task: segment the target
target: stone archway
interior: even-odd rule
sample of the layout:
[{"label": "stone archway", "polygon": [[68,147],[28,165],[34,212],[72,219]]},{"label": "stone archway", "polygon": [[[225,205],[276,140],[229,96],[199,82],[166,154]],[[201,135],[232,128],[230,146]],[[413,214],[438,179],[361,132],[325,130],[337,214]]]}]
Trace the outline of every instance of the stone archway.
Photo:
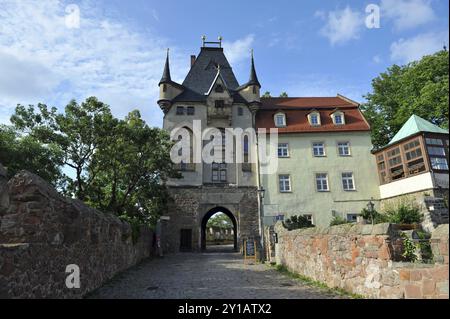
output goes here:
[{"label": "stone archway", "polygon": [[223,207],[215,207],[211,209],[204,215],[204,216],[201,223],[201,250],[204,251],[206,250],[206,228],[208,220],[215,214],[220,212],[224,214],[229,217],[233,224],[234,242],[234,251],[238,251],[238,242],[237,237],[238,239],[237,221],[235,217],[231,212],[231,211]]}]

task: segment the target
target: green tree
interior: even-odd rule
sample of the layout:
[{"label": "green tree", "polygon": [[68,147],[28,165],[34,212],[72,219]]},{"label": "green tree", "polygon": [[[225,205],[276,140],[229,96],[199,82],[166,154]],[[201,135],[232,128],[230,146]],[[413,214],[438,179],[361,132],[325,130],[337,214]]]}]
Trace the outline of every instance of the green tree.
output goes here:
[{"label": "green tree", "polygon": [[268,91],[267,91],[260,97],[265,98],[270,98],[271,96],[270,92]]},{"label": "green tree", "polygon": [[233,226],[232,222],[230,219],[226,214],[222,213],[217,213],[210,218],[207,223],[207,227],[216,227],[229,229],[234,227]]},{"label": "green tree", "polygon": [[89,172],[95,172],[91,182],[86,190],[86,201],[92,206],[105,211],[111,211],[120,216],[124,215],[135,218],[144,223],[153,223],[160,214],[164,211],[167,197],[165,182],[168,177],[179,177],[170,158],[170,149],[172,145],[167,132],[157,128],[150,128],[141,117],[139,111],[132,111],[125,119],[118,122],[104,142],[100,144],[98,149],[89,168]]},{"label": "green tree", "polygon": [[99,101],[95,97],[91,97],[79,105],[74,99],[66,106],[64,114],[59,114],[54,107],[50,109],[44,104],[38,104],[37,110],[32,104],[27,108],[21,104],[16,107],[15,113],[10,120],[17,129],[45,145],[49,145],[60,150],[64,156],[62,164],[74,169],[75,180],[68,179],[66,193],[75,195],[79,199],[84,200],[86,190],[92,182],[97,172],[92,170],[91,162],[101,143],[112,143],[111,131],[118,121],[112,117],[109,106]]},{"label": "green tree", "polygon": [[448,128],[449,78],[449,61],[448,51],[442,50],[432,55],[423,57],[420,61],[416,61],[403,66],[393,65],[387,71],[382,73],[372,81],[373,90],[365,96],[367,102],[362,105],[362,109],[372,128],[372,141],[376,148],[387,144],[413,113],[441,127]]},{"label": "green tree", "polygon": [[31,136],[19,136],[13,128],[5,125],[0,125],[0,161],[7,169],[9,178],[21,170],[25,169],[42,177],[56,187],[63,187],[64,175],[61,170],[61,166],[63,155],[61,151],[53,145],[44,145]]},{"label": "green tree", "polygon": [[282,92],[279,96],[279,97],[286,98],[288,97],[288,94],[286,92]]},{"label": "green tree", "polygon": [[[123,121],[112,117],[109,106],[99,101],[94,96],[79,105],[72,100],[61,115],[55,108],[48,109],[44,104],[26,107],[18,105],[11,120],[18,132],[35,142],[39,146],[52,150],[61,157],[56,163],[58,170],[65,166],[74,169],[74,179],[64,176],[64,193],[75,197],[98,209],[114,213],[134,223],[153,223],[165,208],[167,197],[165,183],[167,177],[179,177],[170,158],[170,149],[172,144],[167,133],[161,129],[149,127],[141,117],[139,111],[132,111]],[[24,169],[29,169],[31,162],[27,160],[23,163]]]}]

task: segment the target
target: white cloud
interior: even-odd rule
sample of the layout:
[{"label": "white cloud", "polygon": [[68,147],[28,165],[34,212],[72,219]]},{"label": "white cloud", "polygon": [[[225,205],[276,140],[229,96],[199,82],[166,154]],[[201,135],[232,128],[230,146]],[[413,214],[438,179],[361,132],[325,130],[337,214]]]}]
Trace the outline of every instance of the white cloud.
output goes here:
[{"label": "white cloud", "polygon": [[375,55],[373,58],[373,62],[376,64],[378,64],[382,62],[382,60],[380,56],[379,55]]},{"label": "white cloud", "polygon": [[395,30],[404,30],[414,28],[421,25],[427,24],[435,19],[435,14],[431,6],[431,1],[427,0],[381,0],[381,9],[382,19],[385,17],[394,21]]},{"label": "white cloud", "polygon": [[[330,11],[326,17],[326,25],[319,31],[323,36],[327,37],[332,45],[345,43],[351,40],[358,39],[361,30],[364,24],[364,18],[362,14],[358,11],[354,11],[348,6],[342,10]],[[316,12],[315,16],[320,18],[326,15],[322,12]]]},{"label": "white cloud", "polygon": [[412,38],[406,39],[401,39],[393,43],[390,48],[391,54],[391,59],[396,62],[405,63],[421,59],[425,55],[431,54],[442,49],[444,44],[444,43],[448,43],[449,35],[448,31],[445,32],[435,33],[428,33],[420,34]]},{"label": "white cloud", "polygon": [[[80,101],[93,94],[110,105],[115,115],[122,117],[134,108],[139,108],[145,118],[150,124],[161,125],[162,114],[156,103],[158,92],[157,84],[163,69],[167,40],[148,32],[136,31],[114,19],[105,15],[88,2],[83,2],[80,6],[81,19],[79,28],[70,29],[65,26],[65,7],[60,0],[36,1],[16,1],[0,0],[1,11],[0,54],[0,116],[0,122],[5,122],[16,103],[33,104],[40,102],[62,107],[73,97]],[[187,71],[188,63],[172,52],[171,63],[174,79]]]},{"label": "white cloud", "polygon": [[251,49],[254,42],[254,34],[250,34],[242,38],[237,40],[233,42],[223,41],[223,45],[227,59],[231,65],[237,64],[243,61],[248,61],[250,56]]}]

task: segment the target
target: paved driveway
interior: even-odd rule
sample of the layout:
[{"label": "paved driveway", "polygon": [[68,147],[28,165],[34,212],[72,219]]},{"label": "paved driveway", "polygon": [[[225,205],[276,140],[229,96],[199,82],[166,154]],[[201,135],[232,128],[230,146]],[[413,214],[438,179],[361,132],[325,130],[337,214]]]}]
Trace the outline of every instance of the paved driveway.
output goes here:
[{"label": "paved driveway", "polygon": [[296,280],[290,278],[263,264],[244,264],[242,257],[239,253],[222,252],[218,249],[211,252],[203,253],[181,253],[148,260],[118,276],[88,297],[91,298],[138,298],[161,299],[192,299],[203,298],[234,299],[258,299],[291,298],[295,299],[338,298],[342,297],[321,289],[308,286]]}]

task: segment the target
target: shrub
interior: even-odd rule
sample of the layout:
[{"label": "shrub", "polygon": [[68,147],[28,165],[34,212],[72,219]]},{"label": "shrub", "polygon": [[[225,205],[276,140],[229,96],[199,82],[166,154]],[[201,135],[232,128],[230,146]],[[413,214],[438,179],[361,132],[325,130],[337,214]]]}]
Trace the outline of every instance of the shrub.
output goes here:
[{"label": "shrub", "polygon": [[415,262],[419,259],[416,253],[417,247],[415,243],[411,240],[408,237],[405,233],[401,233],[401,235],[403,243],[403,247],[404,251],[402,255],[406,260],[407,261],[411,262]]},{"label": "shrub", "polygon": [[301,215],[297,216],[298,215],[295,215],[290,218],[286,219],[286,221],[282,224],[289,230],[291,230],[303,228],[313,227],[312,223],[311,222],[307,220],[307,218]]},{"label": "shrub", "polygon": [[334,217],[330,223],[330,226],[341,225],[341,224],[345,224],[350,223],[345,219],[341,217],[337,216],[335,217]]},{"label": "shrub", "polygon": [[422,220],[422,215],[418,207],[412,206],[408,206],[402,203],[398,208],[389,210],[385,213],[389,222],[393,223],[402,224],[407,224],[420,223]]},{"label": "shrub", "polygon": [[366,220],[368,220],[371,224],[373,218],[373,224],[377,224],[387,222],[387,216],[383,214],[381,214],[375,210],[372,211],[372,212],[365,208],[361,211],[360,216],[361,216]]}]

